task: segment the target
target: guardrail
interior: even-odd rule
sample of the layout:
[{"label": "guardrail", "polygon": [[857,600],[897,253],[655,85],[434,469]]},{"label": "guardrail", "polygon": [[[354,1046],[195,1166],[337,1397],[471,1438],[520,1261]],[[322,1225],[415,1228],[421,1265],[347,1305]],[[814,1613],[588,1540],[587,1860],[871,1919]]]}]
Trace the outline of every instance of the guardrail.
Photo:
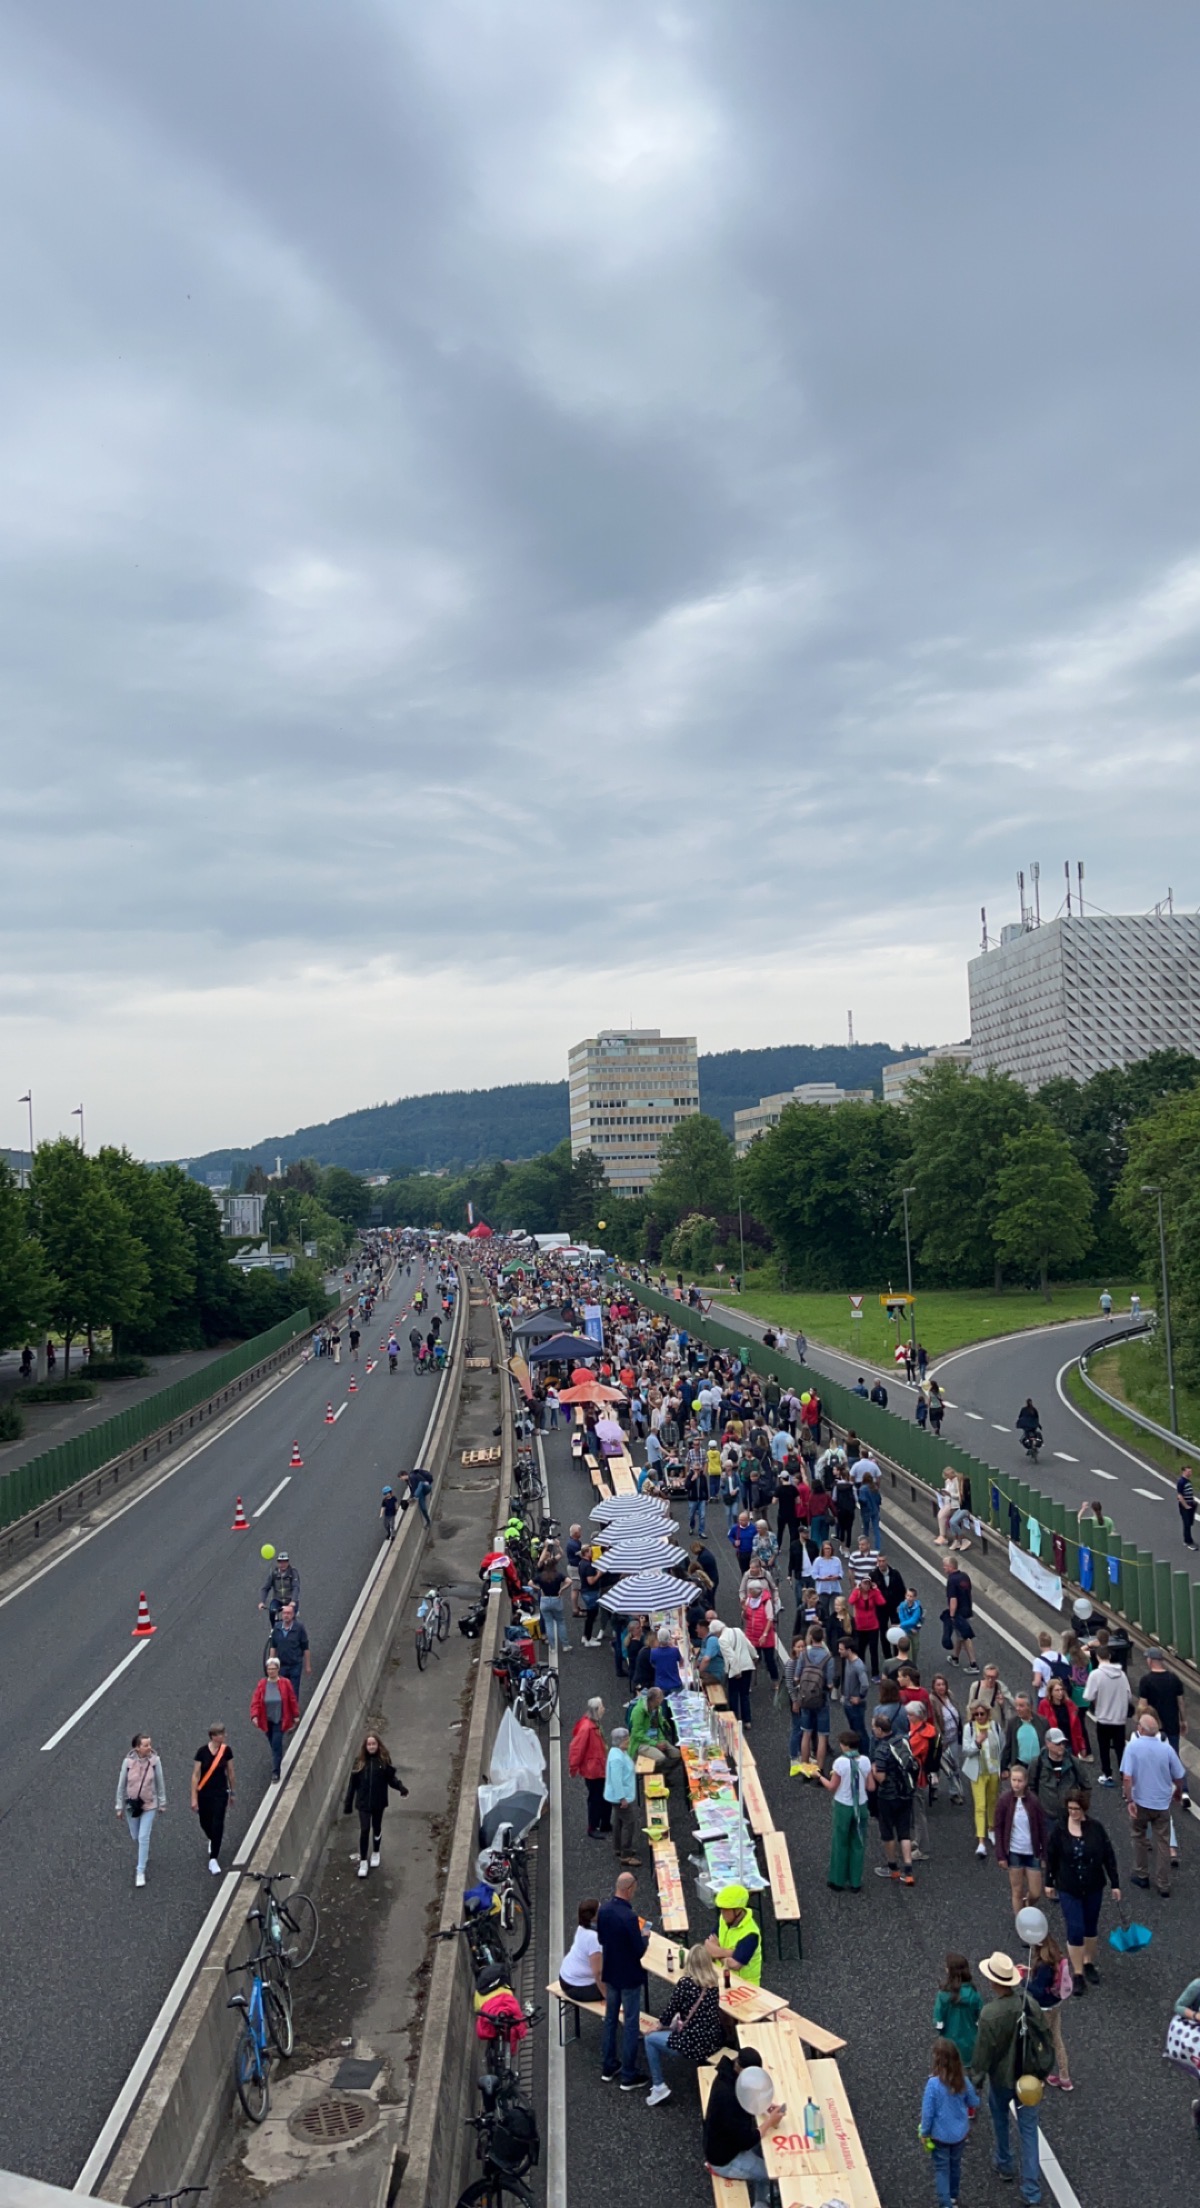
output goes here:
[{"label": "guardrail", "polygon": [[972,1455],[955,1442],[932,1437],[792,1357],[741,1338],[737,1330],[635,1281],[620,1284],[631,1297],[713,1346],[733,1351],[761,1377],[786,1374],[799,1389],[815,1389],[836,1425],[851,1431],[936,1493],[948,1468],[970,1480],[972,1509],[1000,1535],[1155,1641],[1189,1662],[1200,1656],[1200,1582],[1097,1524],[1082,1543],[1076,1514],[1034,1487]]},{"label": "guardrail", "polygon": [[[1200,1454],[1200,1445],[1158,1424],[1131,1405],[1107,1392],[1091,1377],[1088,1368],[1088,1358],[1120,1342],[1144,1337],[1152,1329],[1145,1323],[1135,1327],[1124,1327],[1099,1338],[1080,1352],[1078,1362],[1081,1379],[1090,1392],[1133,1425],[1159,1439],[1185,1456]],[[1147,1314],[1148,1320],[1153,1320],[1155,1314]]]},{"label": "guardrail", "polygon": [[190,1375],[0,1476],[0,1527],[8,1531],[0,1547],[0,1566],[59,1529],[68,1516],[93,1505],[107,1489],[141,1469],[204,1421],[218,1415],[234,1396],[256,1382],[273,1361],[285,1361],[295,1340],[309,1329],[309,1312],[305,1308]]}]

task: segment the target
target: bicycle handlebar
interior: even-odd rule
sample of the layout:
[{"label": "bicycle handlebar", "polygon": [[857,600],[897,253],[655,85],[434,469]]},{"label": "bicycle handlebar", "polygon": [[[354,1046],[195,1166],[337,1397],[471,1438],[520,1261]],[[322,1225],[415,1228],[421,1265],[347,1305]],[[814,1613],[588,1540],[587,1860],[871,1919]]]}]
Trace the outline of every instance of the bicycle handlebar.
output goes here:
[{"label": "bicycle handlebar", "polygon": [[277,1871],[273,1873],[252,1869],[247,1873],[268,1888],[279,1882],[291,1881],[294,1875],[285,1871]]}]

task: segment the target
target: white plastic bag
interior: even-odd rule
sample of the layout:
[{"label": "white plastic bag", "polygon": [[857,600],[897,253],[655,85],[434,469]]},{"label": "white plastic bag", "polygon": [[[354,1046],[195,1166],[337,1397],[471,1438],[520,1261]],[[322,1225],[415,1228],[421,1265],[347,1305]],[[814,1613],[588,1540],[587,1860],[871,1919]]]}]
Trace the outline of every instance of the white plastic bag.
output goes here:
[{"label": "white plastic bag", "polygon": [[532,1729],[521,1726],[511,1709],[505,1711],[497,1731],[487,1775],[493,1786],[505,1785],[505,1792],[518,1786],[534,1792],[545,1792],[546,1754]]}]

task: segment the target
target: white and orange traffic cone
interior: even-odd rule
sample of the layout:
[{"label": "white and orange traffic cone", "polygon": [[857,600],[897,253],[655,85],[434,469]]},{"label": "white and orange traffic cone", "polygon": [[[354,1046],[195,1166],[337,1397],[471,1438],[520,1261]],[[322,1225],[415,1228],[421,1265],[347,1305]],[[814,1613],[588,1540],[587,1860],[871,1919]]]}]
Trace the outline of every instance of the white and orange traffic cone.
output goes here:
[{"label": "white and orange traffic cone", "polygon": [[130,1637],[143,1638],[153,1635],[157,1629],[151,1621],[146,1594],[142,1591],[139,1598],[137,1621]]},{"label": "white and orange traffic cone", "polygon": [[304,1461],[300,1453],[298,1440],[293,1443],[293,1449],[291,1457],[289,1461],[291,1468],[301,1468]]},{"label": "white and orange traffic cone", "polygon": [[348,1392],[353,1393],[357,1392],[357,1383],[352,1377],[349,1382]]},{"label": "white and orange traffic cone", "polygon": [[331,1401],[327,1403],[327,1408],[325,1416],[325,1423],[328,1425],[335,1423],[335,1416]]},{"label": "white and orange traffic cone", "polygon": [[236,1502],[235,1517],[231,1527],[233,1531],[251,1530],[250,1523],[245,1514],[242,1498],[238,1495]]}]

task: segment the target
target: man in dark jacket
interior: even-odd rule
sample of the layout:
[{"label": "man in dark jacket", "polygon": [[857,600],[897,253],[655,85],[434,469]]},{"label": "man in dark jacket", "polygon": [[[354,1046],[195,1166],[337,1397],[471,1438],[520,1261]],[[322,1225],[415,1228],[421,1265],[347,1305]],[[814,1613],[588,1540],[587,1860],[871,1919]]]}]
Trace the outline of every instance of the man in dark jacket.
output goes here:
[{"label": "man in dark jacket", "polygon": [[295,1604],[290,1601],[284,1604],[277,1620],[273,1624],[268,1647],[279,1658],[281,1674],[291,1683],[299,1705],[303,1674],[311,1675],[311,1657],[307,1630],[296,1614]]},{"label": "man in dark jacket", "polygon": [[784,2105],[773,2101],[757,2120],[738,2098],[738,2080],[745,2073],[762,2069],[761,2056],[751,2047],[742,2047],[737,2056],[725,2055],[718,2064],[704,2117],[703,2141],[705,2160],[712,2171],[726,2178],[749,2181],[754,2203],[765,2203],[770,2199],[769,2180],[761,2143],[762,2132],[777,2125],[784,2112]]},{"label": "man in dark jacket", "polygon": [[1046,1721],[1034,1713],[1031,1697],[1019,1692],[1014,1698],[1014,1713],[1006,1727],[1001,1756],[1001,1776],[1006,1775],[1013,1764],[1020,1763],[1028,1768],[1044,1745],[1048,1727]]},{"label": "man in dark jacket", "polygon": [[1067,1793],[1073,1789],[1086,1788],[1088,1783],[1069,1747],[1066,1736],[1058,1727],[1047,1730],[1043,1747],[1029,1767],[1029,1790],[1040,1802],[1048,1824],[1052,1828],[1063,1815]]},{"label": "man in dark jacket", "polygon": [[[632,1873],[624,1872],[618,1877],[613,1896],[600,1907],[596,1925],[603,1960],[602,1977],[607,1992],[602,2047],[602,2078],[607,2082],[619,2077],[623,2089],[632,2089],[645,2081],[638,2070],[644,1956],[650,1937],[642,1928],[632,1905],[637,1883]],[[620,2061],[618,2065],[617,2030],[619,2018],[622,2022]]]}]

